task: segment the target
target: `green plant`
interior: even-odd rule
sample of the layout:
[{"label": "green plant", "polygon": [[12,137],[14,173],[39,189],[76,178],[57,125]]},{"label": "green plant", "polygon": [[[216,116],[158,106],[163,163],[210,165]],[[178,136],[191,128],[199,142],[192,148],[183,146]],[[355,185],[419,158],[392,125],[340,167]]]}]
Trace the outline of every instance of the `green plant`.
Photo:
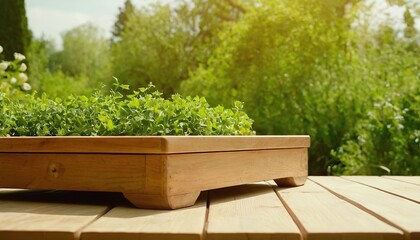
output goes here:
[{"label": "green plant", "polygon": [[[204,95],[211,104],[217,102],[227,104],[235,98],[246,103],[246,111],[255,121],[254,127],[259,134],[310,134],[312,142],[309,152],[309,173],[315,175],[338,174],[373,174],[384,173],[382,169],[389,168],[392,174],[414,174],[420,163],[418,156],[420,145],[414,142],[420,130],[418,121],[408,120],[417,118],[419,111],[419,101],[413,89],[420,89],[419,73],[420,65],[418,39],[403,39],[392,29],[392,25],[373,31],[372,26],[358,23],[362,18],[364,2],[353,1],[275,0],[267,0],[251,9],[237,22],[227,26],[219,35],[220,43],[213,51],[207,63],[190,72],[189,79],[181,83],[180,93]],[[398,109],[394,112],[374,107],[373,103],[380,103],[384,101]],[[403,116],[405,120],[399,122],[403,129],[399,129],[393,116]],[[406,117],[401,110],[410,108],[411,117]],[[369,119],[369,112],[377,116],[380,120]],[[365,135],[366,144],[361,143],[357,138]],[[399,93],[398,97],[392,97],[394,93]],[[390,125],[390,129],[383,127]]]},{"label": "green plant", "polygon": [[223,0],[176,0],[177,4],[170,4],[154,3],[146,8],[133,9],[126,0],[125,10],[121,11],[115,26],[115,43],[112,50],[113,74],[118,76],[132,86],[143,86],[152,81],[167,97],[179,91],[179,84],[188,77],[189,72],[193,71],[201,64],[206,63],[211,53],[219,43],[218,35],[224,26],[236,21],[245,12],[246,2],[253,2],[248,0],[227,1]]},{"label": "green plant", "polygon": [[61,71],[67,75],[75,78],[84,76],[90,79],[93,86],[97,83],[102,81],[109,80],[110,72],[109,42],[105,37],[99,27],[89,23],[87,23],[76,27],[67,31],[62,34],[63,46],[63,50],[58,52],[55,60],[59,66]]},{"label": "green plant", "polygon": [[153,86],[142,88],[125,97],[116,90],[121,89],[128,90],[128,85],[122,85],[117,82],[116,88],[107,95],[97,93],[90,97],[82,96],[70,96],[65,99],[57,98],[53,100],[48,98],[45,94],[37,98],[35,94],[25,96],[23,100],[17,101],[4,93],[0,93],[0,136],[53,136],[58,135],[62,136],[75,135],[89,136],[112,135],[244,135],[255,134],[252,130],[252,121],[242,110],[242,103],[235,102],[235,107],[231,109],[226,109],[221,106],[211,108],[204,98],[197,97],[193,98],[189,97],[184,98],[179,95],[174,95],[169,99],[162,98],[160,92],[152,91]]},{"label": "green plant", "polygon": [[348,93],[357,88],[349,84],[351,69],[343,67],[352,56],[346,53],[346,41],[348,20],[337,10],[345,7],[343,1],[334,1],[322,2],[310,0],[291,1],[287,0],[269,0],[249,9],[239,21],[230,25],[219,35],[220,43],[212,53],[207,64],[201,65],[197,70],[190,73],[190,78],[181,84],[181,93],[202,95],[211,103],[221,102],[226,105],[234,99],[246,102],[247,112],[255,120],[255,129],[260,134],[309,134],[313,142],[310,152],[310,174],[326,174],[326,167],[329,163],[330,150],[340,146],[342,137],[352,126],[359,114],[358,105],[354,106]]},{"label": "green plant", "polygon": [[367,116],[356,123],[355,131],[353,136],[348,136],[347,140],[337,151],[333,151],[332,155],[339,159],[341,164],[334,166],[332,170],[337,174],[349,174],[378,175],[388,174],[399,175],[420,175],[420,91],[416,89],[412,91],[401,94],[393,92],[377,98],[374,102],[373,106],[367,114]]}]

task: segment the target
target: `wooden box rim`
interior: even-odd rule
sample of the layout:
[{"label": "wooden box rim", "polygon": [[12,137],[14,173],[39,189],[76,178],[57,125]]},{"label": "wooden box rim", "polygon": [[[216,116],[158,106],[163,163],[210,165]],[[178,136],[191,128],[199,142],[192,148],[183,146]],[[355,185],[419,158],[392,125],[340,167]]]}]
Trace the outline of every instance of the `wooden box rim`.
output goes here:
[{"label": "wooden box rim", "polygon": [[308,148],[310,145],[310,137],[307,135],[260,135],[256,136],[63,136],[9,137],[0,137],[0,153],[109,153],[132,154],[168,154],[187,153],[210,152],[243,151],[268,150],[274,149],[297,148]]}]

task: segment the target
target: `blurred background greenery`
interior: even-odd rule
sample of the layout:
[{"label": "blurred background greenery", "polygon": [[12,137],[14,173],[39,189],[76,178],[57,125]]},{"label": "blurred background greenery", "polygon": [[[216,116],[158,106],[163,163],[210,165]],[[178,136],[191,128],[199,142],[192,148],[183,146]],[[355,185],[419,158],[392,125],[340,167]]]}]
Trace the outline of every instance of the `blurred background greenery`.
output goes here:
[{"label": "blurred background greenery", "polygon": [[357,174],[379,174],[420,175],[420,34],[415,26],[420,19],[420,2],[413,0],[387,0],[388,6],[396,5],[405,9],[402,29],[398,30],[393,22],[385,20],[372,24],[372,7],[367,0],[174,0],[175,4],[156,3],[142,8],[135,7],[130,0],[126,0],[115,19],[111,37],[107,38],[94,24],[84,24],[62,33],[63,48],[58,49],[50,39],[33,37],[27,23],[24,0],[0,0],[0,45],[4,48],[0,60],[12,60],[14,51],[24,54],[32,91],[62,98],[71,95],[89,95],[102,84],[111,87],[114,75],[124,84],[129,84],[134,88],[145,86],[152,81],[167,97],[175,93],[204,96],[213,105],[230,105],[236,100],[244,102],[246,112],[255,120],[254,127],[258,134],[309,134],[313,140],[310,150],[310,174],[318,175]]}]

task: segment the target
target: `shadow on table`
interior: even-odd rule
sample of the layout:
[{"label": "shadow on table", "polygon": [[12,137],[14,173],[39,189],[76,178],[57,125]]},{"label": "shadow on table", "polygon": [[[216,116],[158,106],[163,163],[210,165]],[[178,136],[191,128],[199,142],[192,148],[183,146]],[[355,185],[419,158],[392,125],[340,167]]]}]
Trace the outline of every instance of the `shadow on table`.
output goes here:
[{"label": "shadow on table", "polygon": [[128,202],[121,193],[107,192],[74,191],[67,191],[35,190],[14,190],[6,191],[0,191],[0,201],[10,201],[33,202],[58,203],[85,204],[83,205],[114,205],[129,204]]},{"label": "shadow on table", "polygon": [[[28,190],[9,189],[0,189],[0,213],[14,211],[14,212],[47,214],[80,215],[80,211],[71,212],[67,210],[61,211],[60,209],[68,206],[72,208],[85,208],[91,206],[108,206],[111,210],[106,216],[121,218],[130,218],[145,217],[179,211],[189,211],[198,208],[207,207],[211,204],[221,204],[241,200],[254,198],[256,196],[264,194],[273,194],[273,188],[265,182],[248,184],[207,191],[202,192],[195,205],[190,207],[176,210],[159,210],[137,209],[120,193],[108,192],[69,191]],[[123,214],[112,214],[117,207],[120,213],[123,208]],[[46,207],[54,210],[45,211]]]}]

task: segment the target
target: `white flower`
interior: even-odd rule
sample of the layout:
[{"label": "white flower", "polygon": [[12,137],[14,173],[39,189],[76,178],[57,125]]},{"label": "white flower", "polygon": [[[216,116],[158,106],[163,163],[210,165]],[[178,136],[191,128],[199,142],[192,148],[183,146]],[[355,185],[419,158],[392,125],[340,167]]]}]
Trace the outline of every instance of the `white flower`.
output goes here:
[{"label": "white flower", "polygon": [[14,56],[15,60],[22,61],[26,59],[27,58],[23,55],[19,53],[14,53]]},{"label": "white flower", "polygon": [[22,63],[20,66],[19,70],[22,72],[26,71],[27,69],[27,67],[25,63]]},{"label": "white flower", "polygon": [[0,53],[4,52],[3,51],[3,48],[0,44]]},{"label": "white flower", "polygon": [[27,91],[31,90],[31,86],[27,83],[24,83],[22,87],[23,89],[23,90]]},{"label": "white flower", "polygon": [[19,73],[19,77],[18,75],[19,80],[23,81],[21,82],[26,82],[28,79],[27,75],[24,73]]},{"label": "white flower", "polygon": [[10,80],[11,83],[13,84],[17,83],[17,79],[14,77],[13,76]]},{"label": "white flower", "polygon": [[4,62],[4,61],[0,63],[0,72],[2,70],[6,70],[8,68],[9,64],[8,62]]}]

